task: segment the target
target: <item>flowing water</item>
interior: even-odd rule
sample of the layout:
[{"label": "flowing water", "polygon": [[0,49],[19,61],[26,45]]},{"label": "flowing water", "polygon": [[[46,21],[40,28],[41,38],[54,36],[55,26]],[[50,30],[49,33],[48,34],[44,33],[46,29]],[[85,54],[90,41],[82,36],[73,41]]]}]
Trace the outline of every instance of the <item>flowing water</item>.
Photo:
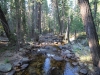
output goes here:
[{"label": "flowing water", "polygon": [[29,66],[26,70],[22,72],[16,73],[16,75],[76,75],[74,74],[78,71],[79,67],[77,66],[73,66],[69,63],[71,62],[61,61],[57,61],[51,58],[53,57],[57,55],[58,54],[56,54],[52,52],[50,54],[50,52],[45,55],[47,56],[41,55],[39,55],[32,58],[34,58],[36,59],[32,61]]},{"label": "flowing water", "polygon": [[47,75],[49,71],[51,66],[50,65],[50,58],[46,58],[44,64],[43,69],[45,73],[43,74],[46,75]]}]

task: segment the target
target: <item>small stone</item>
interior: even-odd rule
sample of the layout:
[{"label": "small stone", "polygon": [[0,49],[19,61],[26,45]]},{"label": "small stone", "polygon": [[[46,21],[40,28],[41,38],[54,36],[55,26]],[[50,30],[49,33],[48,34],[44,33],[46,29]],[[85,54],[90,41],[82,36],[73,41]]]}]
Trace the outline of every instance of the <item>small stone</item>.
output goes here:
[{"label": "small stone", "polygon": [[22,52],[25,50],[22,48],[20,48],[19,51]]},{"label": "small stone", "polygon": [[68,54],[71,53],[69,50],[66,50],[64,53]]},{"label": "small stone", "polygon": [[85,74],[87,74],[88,70],[87,72],[87,69],[82,69],[81,68],[80,73]]},{"label": "small stone", "polygon": [[12,65],[9,63],[5,63],[7,64],[2,63],[1,65],[0,63],[0,71],[3,72],[7,72],[11,70],[12,69]]},{"label": "small stone", "polygon": [[67,58],[71,58],[72,56],[72,54],[66,54]]},{"label": "small stone", "polygon": [[73,67],[74,66],[78,65],[78,62],[72,62]]},{"label": "small stone", "polygon": [[21,70],[23,70],[28,67],[29,64],[24,64],[21,66]]},{"label": "small stone", "polygon": [[20,60],[20,64],[22,64],[20,65],[28,63],[30,60],[30,58],[29,60],[26,56],[26,58],[22,58],[22,60]]},{"label": "small stone", "polygon": [[54,56],[53,59],[57,61],[62,61],[63,59],[63,58],[58,56]]}]

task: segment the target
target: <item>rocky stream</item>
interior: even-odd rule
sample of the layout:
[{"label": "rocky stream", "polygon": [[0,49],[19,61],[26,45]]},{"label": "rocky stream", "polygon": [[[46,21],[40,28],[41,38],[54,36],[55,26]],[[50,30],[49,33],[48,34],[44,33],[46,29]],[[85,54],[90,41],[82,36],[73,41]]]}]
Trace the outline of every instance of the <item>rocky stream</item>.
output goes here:
[{"label": "rocky stream", "polygon": [[71,44],[67,44],[62,42],[62,39],[57,36],[52,35],[48,34],[50,35],[42,36],[41,36],[39,41],[41,42],[31,42],[27,43],[21,48],[20,48],[18,52],[14,54],[9,52],[7,52],[6,56],[9,57],[10,57],[10,62],[8,62],[0,64],[0,75],[92,75],[89,70],[85,64],[80,62],[80,58],[75,54],[72,47],[71,48]]}]

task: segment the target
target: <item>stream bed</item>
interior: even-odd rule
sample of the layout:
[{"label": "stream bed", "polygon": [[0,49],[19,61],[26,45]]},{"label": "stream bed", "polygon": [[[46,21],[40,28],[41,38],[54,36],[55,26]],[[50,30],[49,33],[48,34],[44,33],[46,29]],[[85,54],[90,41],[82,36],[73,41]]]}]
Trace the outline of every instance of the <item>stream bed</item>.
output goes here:
[{"label": "stream bed", "polygon": [[15,75],[75,75],[75,74],[79,69],[79,67],[77,66],[73,66],[69,63],[71,62],[67,62],[63,60],[59,61],[53,59],[52,57],[57,55],[51,54],[48,53],[45,57],[45,55],[36,55],[38,56],[34,57],[35,59],[31,62],[29,66],[26,70],[16,73]]}]

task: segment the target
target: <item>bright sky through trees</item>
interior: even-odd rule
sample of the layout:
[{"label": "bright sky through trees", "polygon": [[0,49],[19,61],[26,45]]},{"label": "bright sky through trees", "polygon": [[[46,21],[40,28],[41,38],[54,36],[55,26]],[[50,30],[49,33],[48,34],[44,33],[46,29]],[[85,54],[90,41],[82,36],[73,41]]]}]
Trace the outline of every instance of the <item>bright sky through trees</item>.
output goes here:
[{"label": "bright sky through trees", "polygon": [[47,0],[48,4],[48,7],[51,3],[51,0]]}]

